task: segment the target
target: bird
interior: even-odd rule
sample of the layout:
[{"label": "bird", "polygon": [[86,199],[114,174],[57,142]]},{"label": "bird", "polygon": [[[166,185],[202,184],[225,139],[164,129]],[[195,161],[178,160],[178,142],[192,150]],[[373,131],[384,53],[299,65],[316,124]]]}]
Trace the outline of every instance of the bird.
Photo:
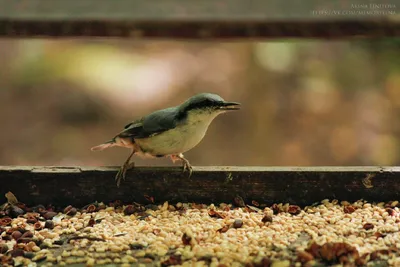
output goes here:
[{"label": "bird", "polygon": [[131,149],[131,153],[119,170],[115,178],[118,187],[120,186],[121,180],[125,179],[126,171],[134,167],[134,162],[130,163],[131,158],[135,154],[142,158],[153,158],[170,157],[173,163],[180,160],[183,165],[183,172],[189,171],[189,177],[192,175],[193,169],[189,161],[185,158],[183,154],[198,145],[205,135],[211,122],[219,115],[230,111],[239,110],[241,105],[239,102],[227,102],[219,95],[212,93],[199,93],[189,98],[179,105],[155,111],[149,114],[131,122],[124,127],[124,129],[114,136],[111,140],[91,148],[92,151],[101,151],[108,148],[115,147],[122,147]]}]

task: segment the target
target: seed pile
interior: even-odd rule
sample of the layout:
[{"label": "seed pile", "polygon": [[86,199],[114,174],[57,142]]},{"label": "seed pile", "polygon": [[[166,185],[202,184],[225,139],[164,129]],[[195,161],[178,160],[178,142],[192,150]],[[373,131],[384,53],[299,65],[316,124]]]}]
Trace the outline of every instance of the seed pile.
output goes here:
[{"label": "seed pile", "polygon": [[122,266],[168,266],[172,265],[195,266],[271,266],[275,267],[294,266],[331,266],[338,263],[347,266],[366,266],[373,263],[400,267],[400,214],[398,201],[374,204],[361,201],[353,203],[324,200],[320,203],[302,209],[298,206],[286,204],[277,204],[267,207],[254,201],[247,206],[241,198],[237,198],[230,204],[209,205],[190,203],[179,203],[172,205],[167,202],[159,205],[152,204],[144,205],[136,203],[125,205],[119,201],[107,204],[93,203],[80,209],[69,206],[60,211],[53,207],[40,206],[29,208],[8,196],[8,203],[0,208],[0,266],[26,266],[33,263],[41,266],[80,264],[84,266],[115,264]]}]

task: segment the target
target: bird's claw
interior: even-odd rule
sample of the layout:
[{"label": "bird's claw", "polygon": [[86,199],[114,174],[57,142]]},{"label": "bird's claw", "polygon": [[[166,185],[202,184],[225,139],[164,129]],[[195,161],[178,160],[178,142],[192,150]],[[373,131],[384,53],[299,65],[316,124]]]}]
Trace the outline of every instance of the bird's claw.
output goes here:
[{"label": "bird's claw", "polygon": [[117,184],[117,187],[119,187],[122,179],[123,180],[125,179],[126,169],[124,166],[122,166],[115,177],[115,180]]},{"label": "bird's claw", "polygon": [[117,187],[119,187],[121,182],[121,180],[125,180],[127,170],[128,170],[134,167],[135,165],[133,161],[132,163],[126,164],[123,165],[119,170],[115,178],[115,180],[117,183]]},{"label": "bird's claw", "polygon": [[180,154],[176,155],[172,155],[170,156],[174,164],[176,160],[181,160],[183,164],[183,171],[184,173],[187,169],[189,172],[189,177],[187,178],[190,178],[192,174],[193,170],[192,166],[191,165],[188,160],[184,158],[183,154]]},{"label": "bird's claw", "polygon": [[193,170],[192,166],[188,163],[190,162],[184,161],[183,168],[183,172],[187,171],[185,170],[189,171],[189,175],[188,178],[190,178],[192,174]]}]

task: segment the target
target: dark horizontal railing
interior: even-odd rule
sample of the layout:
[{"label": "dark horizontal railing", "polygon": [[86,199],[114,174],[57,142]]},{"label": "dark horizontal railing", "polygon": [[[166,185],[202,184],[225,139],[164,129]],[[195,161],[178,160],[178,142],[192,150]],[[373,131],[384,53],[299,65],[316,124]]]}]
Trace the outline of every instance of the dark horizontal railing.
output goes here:
[{"label": "dark horizontal railing", "polygon": [[9,191],[13,192],[21,202],[31,205],[42,204],[51,204],[60,206],[73,205],[77,206],[86,204],[96,201],[108,203],[109,201],[120,200],[124,202],[135,202],[146,203],[149,197],[153,197],[156,203],[167,201],[173,202],[230,203],[238,196],[244,199],[248,203],[255,201],[266,204],[286,202],[299,205],[309,205],[327,198],[351,201],[362,199],[375,202],[395,200],[400,198],[400,168],[396,167],[195,167],[191,178],[178,167],[137,167],[127,172],[127,176],[118,189],[114,180],[118,167],[37,167],[33,166],[23,167],[2,166],[0,170],[0,196],[2,197]]}]

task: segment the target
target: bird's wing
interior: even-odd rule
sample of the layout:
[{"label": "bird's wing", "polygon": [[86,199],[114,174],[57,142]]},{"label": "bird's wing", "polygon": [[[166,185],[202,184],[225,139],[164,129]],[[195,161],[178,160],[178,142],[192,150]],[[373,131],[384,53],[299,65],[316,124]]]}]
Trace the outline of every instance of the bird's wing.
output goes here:
[{"label": "bird's wing", "polygon": [[177,123],[178,108],[173,107],[154,112],[140,119],[126,125],[125,129],[117,136],[125,138],[127,137],[136,138],[145,138],[150,137],[176,127]]}]

